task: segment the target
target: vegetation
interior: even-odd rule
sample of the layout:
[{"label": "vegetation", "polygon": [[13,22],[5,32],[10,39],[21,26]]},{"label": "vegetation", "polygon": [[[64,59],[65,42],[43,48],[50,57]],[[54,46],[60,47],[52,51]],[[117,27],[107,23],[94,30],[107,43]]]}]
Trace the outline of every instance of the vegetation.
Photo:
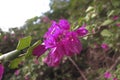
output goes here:
[{"label": "vegetation", "polygon": [[[23,26],[19,29],[20,28],[13,28],[9,29],[9,32],[5,32],[1,30],[0,31],[0,48],[1,56],[0,56],[1,64],[4,65],[4,74],[2,80],[56,80],[108,80],[120,80],[120,72],[119,74],[120,66],[119,64],[120,60],[120,28],[120,1],[118,0],[51,0],[50,5],[51,10],[45,13],[41,16],[32,18],[27,20]],[[84,24],[86,24],[86,29],[88,30],[88,34],[81,38],[80,39],[83,48],[80,54],[72,56],[71,58],[69,57],[64,57],[64,59],[63,59],[58,67],[50,67],[43,63],[43,59],[45,58],[47,53],[41,56],[37,60],[35,56],[32,55],[32,52],[35,47],[42,43],[44,38],[43,37],[45,33],[48,29],[51,24],[51,21],[54,20],[58,21],[61,19],[66,19],[70,22],[71,26],[71,30],[75,30],[82,26]],[[3,55],[8,53],[6,52],[16,53],[18,54],[11,57],[5,58],[1,57]],[[14,52],[10,52],[14,50],[16,51]]]}]

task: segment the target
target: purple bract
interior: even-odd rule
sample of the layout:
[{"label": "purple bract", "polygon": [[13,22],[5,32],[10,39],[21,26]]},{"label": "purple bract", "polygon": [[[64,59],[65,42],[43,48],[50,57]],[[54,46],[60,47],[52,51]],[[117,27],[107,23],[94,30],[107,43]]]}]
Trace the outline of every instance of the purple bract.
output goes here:
[{"label": "purple bract", "polygon": [[112,80],[119,80],[117,78],[113,78]]},{"label": "purple bract", "polygon": [[115,15],[114,17],[113,15],[113,20],[118,20],[119,16]]},{"label": "purple bract", "polygon": [[85,23],[83,26],[76,30],[77,34],[80,36],[85,36],[88,32],[88,30],[84,27],[86,27]]},{"label": "purple bract", "polygon": [[16,70],[14,74],[17,76],[19,75],[20,71],[21,70]]},{"label": "purple bract", "polygon": [[116,26],[120,27],[120,23],[117,23]]},{"label": "purple bract", "polygon": [[85,25],[84,25],[80,28],[78,30],[72,31],[70,29],[70,24],[67,20],[63,19],[62,19],[57,23],[56,21],[52,21],[52,24],[46,33],[45,32],[44,39],[45,37],[43,44],[38,46],[37,47],[33,49],[33,55],[37,56],[38,57],[42,55],[46,50],[49,50],[48,56],[44,59],[44,62],[49,66],[58,66],[61,60],[64,56],[71,56],[75,54],[80,54],[80,53],[82,49],[82,45],[78,37],[81,36],[83,36],[87,34],[88,32],[89,31],[85,29]]},{"label": "purple bract", "polygon": [[109,47],[108,44],[104,43],[100,46],[106,51],[110,48]]},{"label": "purple bract", "polygon": [[38,57],[42,55],[46,50],[44,45],[39,45],[33,49],[33,55],[34,55]]},{"label": "purple bract", "polygon": [[4,68],[2,64],[0,64],[0,80],[2,80],[2,77],[4,72]]},{"label": "purple bract", "polygon": [[111,78],[111,76],[112,76],[110,72],[105,72],[104,77],[107,79]]}]

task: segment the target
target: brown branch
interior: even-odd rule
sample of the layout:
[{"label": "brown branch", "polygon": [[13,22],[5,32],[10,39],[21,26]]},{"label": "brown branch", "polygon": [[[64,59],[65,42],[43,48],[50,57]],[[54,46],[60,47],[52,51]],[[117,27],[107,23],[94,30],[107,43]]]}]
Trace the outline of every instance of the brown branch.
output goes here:
[{"label": "brown branch", "polygon": [[114,63],[107,71],[110,71],[114,69],[120,60],[120,56],[119,56]]},{"label": "brown branch", "polygon": [[74,61],[72,58],[68,57],[68,58],[76,68],[79,72],[83,79],[83,80],[87,80],[87,79],[83,73],[78,66]]},{"label": "brown branch", "polygon": [[[120,55],[115,61],[113,65],[108,69],[107,68],[106,72],[109,72],[114,69],[120,60]],[[103,75],[104,74],[101,75],[94,80],[100,80],[100,79]]]}]

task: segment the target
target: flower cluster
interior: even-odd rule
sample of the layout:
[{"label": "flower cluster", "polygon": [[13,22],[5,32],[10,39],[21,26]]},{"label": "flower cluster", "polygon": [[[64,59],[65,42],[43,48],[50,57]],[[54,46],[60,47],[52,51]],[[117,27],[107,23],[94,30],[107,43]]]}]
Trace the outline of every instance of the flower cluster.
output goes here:
[{"label": "flower cluster", "polygon": [[51,26],[48,30],[44,36],[44,38],[45,38],[43,43],[42,44],[37,46],[37,47],[33,49],[33,55],[37,56],[38,57],[42,55],[46,50],[49,50],[49,54],[48,55],[44,60],[45,63],[49,66],[58,66],[61,60],[64,56],[71,56],[75,54],[79,54],[80,53],[82,49],[82,45],[78,37],[81,36],[83,36],[87,34],[88,32],[89,31],[85,29],[85,25],[84,25],[78,29],[73,31],[70,30],[70,24],[67,20],[63,19],[62,19],[57,23],[56,21],[52,21],[52,25]]}]

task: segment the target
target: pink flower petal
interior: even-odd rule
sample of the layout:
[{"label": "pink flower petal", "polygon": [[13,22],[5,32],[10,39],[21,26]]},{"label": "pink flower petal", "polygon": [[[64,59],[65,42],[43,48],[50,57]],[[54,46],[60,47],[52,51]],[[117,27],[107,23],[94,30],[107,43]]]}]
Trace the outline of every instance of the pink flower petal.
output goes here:
[{"label": "pink flower petal", "polygon": [[0,64],[0,80],[2,80],[2,77],[4,72],[4,68],[2,64]]},{"label": "pink flower petal", "polygon": [[38,45],[38,46],[34,48],[32,54],[35,56],[39,57],[40,56],[46,51],[45,46],[46,45]]},{"label": "pink flower petal", "polygon": [[104,77],[107,79],[111,78],[111,76],[112,76],[110,72],[105,72]]}]

